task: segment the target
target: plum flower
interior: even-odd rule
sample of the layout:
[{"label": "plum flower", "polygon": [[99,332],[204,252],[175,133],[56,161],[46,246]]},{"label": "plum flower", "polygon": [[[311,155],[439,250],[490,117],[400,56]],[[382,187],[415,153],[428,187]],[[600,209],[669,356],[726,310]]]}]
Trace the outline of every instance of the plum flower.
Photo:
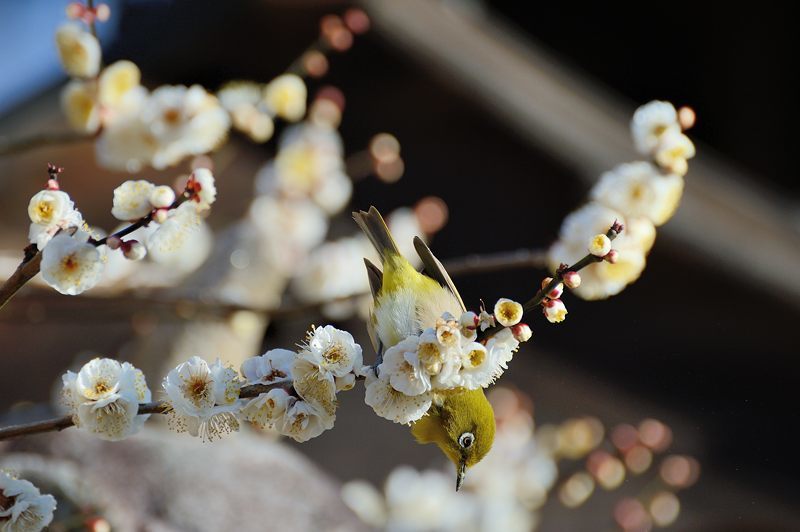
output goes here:
[{"label": "plum flower", "polygon": [[77,295],[95,286],[101,279],[105,264],[102,254],[94,245],[65,233],[60,233],[51,239],[42,252],[41,271],[44,281],[59,292],[68,295]]},{"label": "plum flower", "polygon": [[333,427],[334,417],[321,410],[312,404],[306,401],[290,398],[290,405],[286,411],[282,423],[278,429],[281,434],[290,437],[299,442],[304,442],[318,436],[323,432]]},{"label": "plum flower", "polygon": [[264,101],[267,106],[274,114],[291,122],[295,122],[301,119],[305,113],[306,109],[307,90],[304,82],[299,76],[292,74],[284,74],[275,78],[268,84],[264,90]]},{"label": "plum flower", "polygon": [[0,469],[0,532],[37,532],[49,525],[53,518],[53,513],[56,507],[56,501],[54,497],[48,494],[42,495],[37,487],[27,480],[16,478]]},{"label": "plum flower", "polygon": [[390,376],[388,372],[381,373],[378,377],[373,371],[368,371],[366,378],[366,384],[365,401],[367,405],[371,406],[377,415],[394,422],[404,424],[409,424],[421,418],[428,410],[432,403],[432,393],[427,393],[411,396],[405,394],[393,388],[390,382]]},{"label": "plum flower", "polygon": [[113,197],[113,202],[112,215],[119,220],[126,221],[136,220],[146,216],[152,211],[153,207],[150,201],[150,196],[155,188],[154,184],[145,180],[128,180],[123,183],[114,190]]},{"label": "plum flower", "polygon": [[193,436],[199,436],[207,442],[220,437],[225,433],[238,431],[239,423],[234,413],[239,410],[239,398],[240,382],[235,371],[231,368],[223,366],[219,359],[211,365],[199,357],[195,356],[171,370],[164,380],[162,385],[167,395],[170,406],[170,424],[177,432],[187,432]]},{"label": "plum flower", "polygon": [[62,64],[67,73],[75,77],[88,78],[96,76],[99,70],[101,57],[101,51],[99,43],[93,35],[76,24],[67,23],[61,26],[56,33],[56,43]]},{"label": "plum flower", "polygon": [[151,398],[151,393],[147,386],[143,373],[127,362],[123,363],[107,358],[97,358],[84,365],[78,373],[68,371],[62,378],[63,384],[62,391],[63,399],[71,414],[75,425],[105,440],[115,441],[123,439],[139,431],[150,415],[138,415],[139,404],[149,402]]}]

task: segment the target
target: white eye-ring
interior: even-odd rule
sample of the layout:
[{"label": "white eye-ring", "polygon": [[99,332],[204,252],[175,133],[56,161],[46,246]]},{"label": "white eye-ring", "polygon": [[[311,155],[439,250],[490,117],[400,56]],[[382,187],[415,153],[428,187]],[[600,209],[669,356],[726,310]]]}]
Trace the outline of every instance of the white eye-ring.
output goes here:
[{"label": "white eye-ring", "polygon": [[461,447],[466,449],[470,448],[473,444],[475,440],[474,435],[470,432],[465,432],[460,435],[458,442]]}]

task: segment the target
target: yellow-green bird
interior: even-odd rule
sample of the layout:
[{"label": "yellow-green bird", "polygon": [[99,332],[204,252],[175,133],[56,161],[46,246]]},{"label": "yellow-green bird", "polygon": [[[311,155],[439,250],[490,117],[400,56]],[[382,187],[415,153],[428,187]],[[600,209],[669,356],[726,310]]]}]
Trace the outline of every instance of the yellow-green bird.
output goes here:
[{"label": "yellow-green bird", "polygon": [[[419,273],[400,253],[381,215],[374,206],[367,211],[353,212],[354,219],[367,236],[378,252],[382,262],[382,270],[365,258],[374,304],[368,327],[372,341],[380,360],[384,348],[392,346],[410,335],[420,334],[424,329],[435,326],[436,320],[446,312],[459,317],[466,309],[447,272],[420,238],[414,238],[415,248],[423,263],[425,274]],[[435,443],[455,466],[457,474],[456,489],[460,488],[467,469],[480,461],[489,451],[493,442],[495,431],[494,413],[482,390],[455,389],[435,393],[432,405],[426,415],[412,425],[411,432],[420,444]]]}]

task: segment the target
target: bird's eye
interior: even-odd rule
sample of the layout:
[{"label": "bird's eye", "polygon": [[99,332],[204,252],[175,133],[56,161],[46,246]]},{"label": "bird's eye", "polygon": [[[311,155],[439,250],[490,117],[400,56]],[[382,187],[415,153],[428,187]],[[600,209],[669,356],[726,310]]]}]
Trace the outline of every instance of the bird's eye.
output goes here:
[{"label": "bird's eye", "polygon": [[461,434],[458,441],[459,444],[462,448],[467,449],[473,445],[475,438],[473,434],[469,432],[464,432],[466,433]]}]

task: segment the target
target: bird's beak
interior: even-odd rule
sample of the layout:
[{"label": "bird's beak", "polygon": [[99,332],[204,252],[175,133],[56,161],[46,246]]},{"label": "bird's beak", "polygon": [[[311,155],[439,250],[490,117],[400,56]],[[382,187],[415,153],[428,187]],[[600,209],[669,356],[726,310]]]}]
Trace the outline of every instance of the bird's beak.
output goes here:
[{"label": "bird's beak", "polygon": [[465,477],[466,469],[466,461],[460,461],[457,471],[456,491],[459,491]]}]

